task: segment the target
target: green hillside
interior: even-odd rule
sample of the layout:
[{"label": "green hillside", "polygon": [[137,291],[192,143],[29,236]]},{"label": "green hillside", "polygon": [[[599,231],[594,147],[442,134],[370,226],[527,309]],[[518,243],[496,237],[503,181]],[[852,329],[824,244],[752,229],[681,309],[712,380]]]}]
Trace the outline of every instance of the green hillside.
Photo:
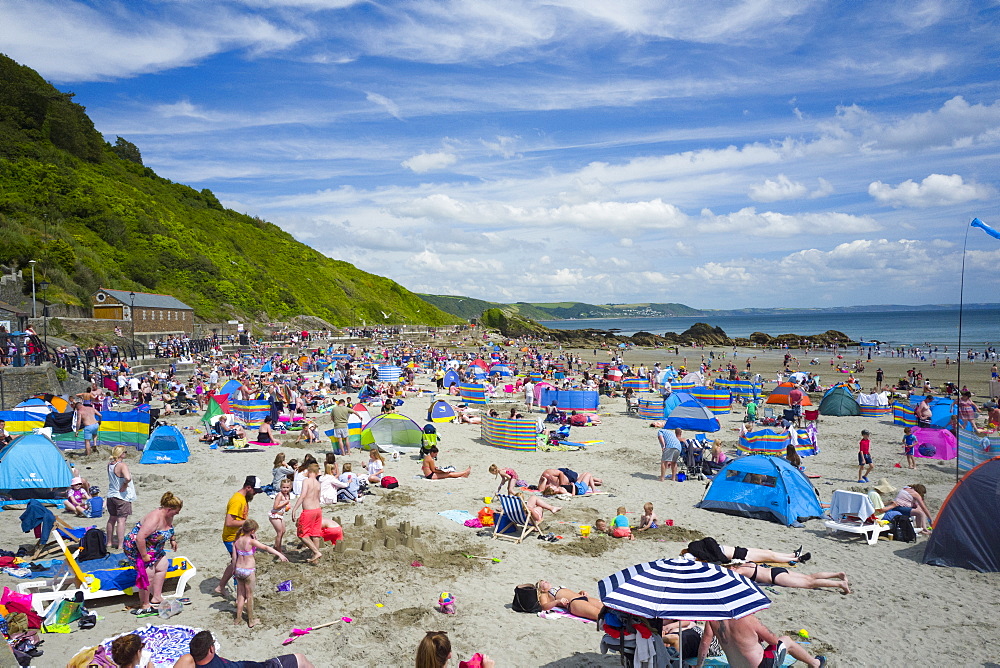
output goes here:
[{"label": "green hillside", "polygon": [[71,101],[74,94],[59,92],[32,70],[0,54],[0,239],[0,263],[26,269],[30,260],[37,260],[36,279],[51,282],[47,301],[86,305],[98,286],[170,294],[193,306],[198,317],[213,319],[239,315],[251,319],[279,319],[301,314],[319,316],[338,326],[361,322],[446,324],[460,321],[390,280],[361,271],[349,263],[333,260],[301,243],[275,225],[222,207],[213,193],[168,181],[142,165],[140,149],[120,137],[113,147],[104,141],[81,106]]}]

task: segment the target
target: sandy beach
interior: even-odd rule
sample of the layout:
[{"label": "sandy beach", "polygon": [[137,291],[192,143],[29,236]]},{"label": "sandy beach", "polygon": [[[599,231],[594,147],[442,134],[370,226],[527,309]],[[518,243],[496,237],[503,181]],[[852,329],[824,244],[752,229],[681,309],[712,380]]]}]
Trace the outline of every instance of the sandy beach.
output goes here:
[{"label": "sandy beach", "polygon": [[[599,579],[631,564],[677,555],[689,539],[710,535],[721,543],[791,551],[801,545],[814,556],[800,571],[846,571],[854,593],[774,588],[771,607],[758,617],[778,634],[809,630],[809,652],[828,656],[831,665],[990,665],[1000,654],[993,613],[1000,605],[997,575],[921,565],[926,537],[911,545],[882,540],[873,546],[850,534],[828,535],[820,520],[798,529],[693,508],[704,493],[706,482],[660,482],[656,432],[645,419],[626,415],[623,400],[602,397],[602,425],[573,429],[576,439],[604,441],[579,452],[514,452],[485,445],[478,425],[439,424],[441,464],[473,469],[468,479],[429,481],[419,478],[420,462],[415,456],[387,463],[387,473],[400,479],[400,487],[390,492],[379,489],[362,504],[337,504],[324,511],[343,522],[348,548],[340,554],[327,547],[318,565],[308,565],[293,535],[285,541],[290,563],[275,563],[267,554],[258,554],[257,627],[233,626],[233,592],[224,598],[211,595],[228,559],[220,538],[226,502],[249,473],[270,481],[271,462],[279,450],[291,458],[330,450],[287,443],[258,452],[226,453],[197,443],[198,415],[172,420],[184,429],[193,455],[186,465],[141,465],[129,458],[139,497],[130,526],[155,506],[162,492],[170,490],[185,502],[175,524],[181,554],[189,557],[199,570],[188,593],[193,601],[169,622],[212,629],[226,658],[259,660],[285,652],[281,644],[293,627],[311,627],[346,616],[352,619],[301,637],[289,649],[304,653],[319,666],[411,666],[418,642],[427,630],[448,630],[454,648],[455,664],[478,651],[495,657],[498,666],[619,666],[618,656],[599,654],[600,634],[593,623],[515,613],[510,608],[514,586],[543,579],[596,594]],[[449,510],[478,511],[499,484],[486,470],[493,463],[514,469],[532,484],[544,468],[564,466],[604,478],[603,494],[563,501],[561,513],[545,516],[544,525],[563,539],[553,544],[532,538],[519,545],[494,540],[437,513]],[[824,503],[836,489],[858,489],[856,455],[860,430],[870,429],[875,463],[872,482],[885,478],[895,487],[920,482],[927,486],[929,507],[935,512],[955,482],[955,463],[920,460],[916,472],[892,466],[901,460],[901,429],[885,419],[821,417],[819,424],[820,454],[804,460]],[[94,630],[45,635],[45,656],[37,665],[60,666],[79,649],[142,624],[124,608],[137,605],[136,598],[106,599],[92,606],[102,618]],[[646,501],[653,502],[660,520],[673,519],[674,526],[644,533],[631,543],[602,536],[580,537],[578,526],[613,517],[618,506],[625,506],[636,523]],[[683,348],[679,357],[652,350],[627,350],[625,362],[698,363],[701,352]],[[880,365],[888,381],[903,376],[914,360],[877,358],[868,363],[861,383],[869,388]],[[106,447],[98,455],[68,455],[92,483],[106,488]],[[0,527],[4,547],[29,543],[17,521],[18,511],[7,511]],[[982,400],[989,374],[989,364],[963,366],[963,379]],[[715,435],[733,453],[743,412],[720,416],[722,431]],[[781,360],[781,352],[752,351],[754,370],[771,379]],[[268,498],[256,498],[249,514],[261,524],[260,539],[270,543],[274,535],[267,521]],[[430,396],[407,400],[399,411],[423,425]],[[824,354],[813,368],[802,353],[803,370],[816,370],[826,386],[838,379]],[[436,612],[437,597],[446,590],[456,596],[457,615]],[[421,530],[413,548],[405,547],[397,526],[404,521]],[[945,378],[945,368],[916,363],[935,384]],[[586,362],[607,360],[606,352],[576,351]],[[368,453],[356,451],[342,460],[363,466]],[[293,592],[275,592],[276,584],[291,579]],[[465,554],[500,558],[500,563],[466,558]],[[64,515],[74,527],[93,524]],[[373,542],[373,551],[361,552],[362,539]],[[741,348],[737,362],[742,370],[748,352]],[[330,427],[328,415],[318,417],[322,430]],[[433,382],[424,374],[418,384],[429,389]],[[18,580],[4,575],[3,584],[14,588]],[[387,530],[374,528],[378,518],[386,519]],[[384,547],[386,537],[394,539],[396,548]]]}]

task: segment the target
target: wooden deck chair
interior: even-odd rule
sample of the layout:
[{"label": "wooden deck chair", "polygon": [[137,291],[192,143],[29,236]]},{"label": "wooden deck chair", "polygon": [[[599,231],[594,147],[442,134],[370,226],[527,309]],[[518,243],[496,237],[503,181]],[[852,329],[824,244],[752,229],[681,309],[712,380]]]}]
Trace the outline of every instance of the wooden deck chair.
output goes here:
[{"label": "wooden deck chair", "polygon": [[[85,601],[103,598],[131,595],[137,590],[132,586],[122,589],[101,589],[102,583],[99,578],[83,570],[75,558],[75,554],[64,541],[58,532],[54,532],[53,536],[61,549],[69,570],[66,575],[48,580],[39,580],[20,583],[17,588],[19,594],[32,594],[32,607],[42,616],[49,605],[54,600],[74,597],[77,591],[83,591]],[[197,570],[188,558],[181,556],[170,556],[166,580],[177,579],[175,594],[163,598],[177,598],[182,597],[189,581],[196,575]],[[135,570],[129,567],[102,570],[104,574]]]},{"label": "wooden deck chair", "polygon": [[493,498],[500,500],[503,513],[495,517],[494,531],[492,535],[493,539],[505,539],[520,543],[533,531],[542,532],[541,528],[531,515],[523,499],[518,495],[497,495]]},{"label": "wooden deck chair", "polygon": [[31,559],[33,561],[50,557],[61,553],[62,549],[58,543],[51,536],[59,535],[65,541],[72,550],[77,550],[80,546],[80,542],[89,527],[73,527],[60,517],[56,516],[55,522],[49,542],[42,544],[40,539],[37,543]]}]

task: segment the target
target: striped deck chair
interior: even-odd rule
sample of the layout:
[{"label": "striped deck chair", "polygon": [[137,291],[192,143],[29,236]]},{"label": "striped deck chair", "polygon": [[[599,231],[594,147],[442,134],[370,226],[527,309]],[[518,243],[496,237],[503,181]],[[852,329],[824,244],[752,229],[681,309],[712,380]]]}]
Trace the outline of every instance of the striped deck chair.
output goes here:
[{"label": "striped deck chair", "polygon": [[520,543],[533,531],[538,531],[541,536],[541,528],[530,514],[522,498],[517,495],[496,495],[494,499],[499,499],[503,512],[495,518],[494,532],[491,536],[495,539],[505,539]]}]

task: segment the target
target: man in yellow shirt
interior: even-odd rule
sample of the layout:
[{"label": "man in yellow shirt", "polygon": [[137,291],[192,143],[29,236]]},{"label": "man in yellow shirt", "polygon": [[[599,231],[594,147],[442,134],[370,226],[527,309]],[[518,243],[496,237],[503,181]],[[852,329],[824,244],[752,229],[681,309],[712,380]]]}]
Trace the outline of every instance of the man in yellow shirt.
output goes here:
[{"label": "man in yellow shirt", "polygon": [[[260,482],[256,476],[247,476],[244,483],[243,487],[233,494],[227,505],[222,534],[222,539],[227,552],[232,555],[233,547],[238,531],[248,517],[249,502],[253,499],[254,495],[262,492]],[[218,585],[213,591],[217,594],[223,594],[227,582],[233,577],[232,559],[227,565]]]}]

